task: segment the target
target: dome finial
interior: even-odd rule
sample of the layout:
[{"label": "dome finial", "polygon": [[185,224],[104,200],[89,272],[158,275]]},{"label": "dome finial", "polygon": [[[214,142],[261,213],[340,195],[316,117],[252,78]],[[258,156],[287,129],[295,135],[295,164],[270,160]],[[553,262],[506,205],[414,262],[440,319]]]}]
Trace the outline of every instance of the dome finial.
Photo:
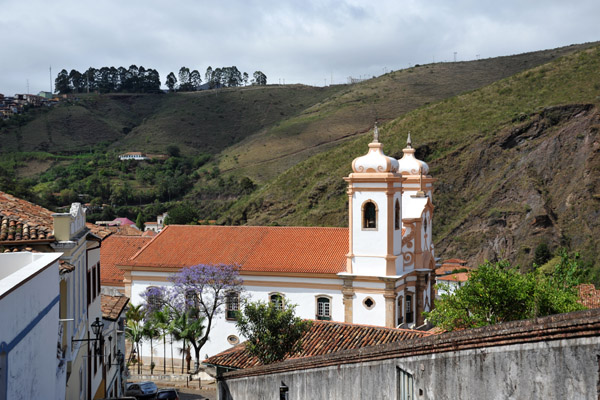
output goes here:
[{"label": "dome finial", "polygon": [[377,120],[375,123],[374,130],[374,136],[373,143],[378,143],[379,141],[379,133],[377,124]]},{"label": "dome finial", "polygon": [[407,148],[412,148],[411,134],[409,130],[407,140]]}]

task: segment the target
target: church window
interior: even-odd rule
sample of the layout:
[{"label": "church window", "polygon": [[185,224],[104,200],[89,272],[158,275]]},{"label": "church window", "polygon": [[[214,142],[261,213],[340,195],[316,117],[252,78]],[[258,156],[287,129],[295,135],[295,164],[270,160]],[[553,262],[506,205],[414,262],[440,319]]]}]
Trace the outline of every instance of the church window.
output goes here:
[{"label": "church window", "polygon": [[427,218],[425,218],[423,224],[424,233],[425,233],[426,235],[428,226],[428,222]]},{"label": "church window", "polygon": [[231,320],[235,320],[236,318],[237,311],[239,310],[239,293],[235,292],[231,292],[227,294],[226,299],[226,319]]},{"label": "church window", "polygon": [[317,297],[317,301],[316,320],[331,320],[331,298],[324,296]]},{"label": "church window", "polygon": [[363,206],[363,229],[377,229],[377,209],[375,203],[371,201],[367,201]]},{"label": "church window", "polygon": [[406,305],[406,323],[410,324],[414,322],[414,315],[412,309],[412,295],[408,295],[407,294],[405,303]]},{"label": "church window", "polygon": [[279,310],[282,310],[284,305],[284,296],[279,293],[273,293],[269,295],[269,300],[273,305],[274,303],[275,308]]},{"label": "church window", "polygon": [[228,343],[232,345],[235,345],[239,343],[239,337],[235,335],[229,335],[227,338]]},{"label": "church window", "polygon": [[399,296],[397,299],[397,325],[401,325],[403,323],[403,319],[402,304],[402,296]]},{"label": "church window", "polygon": [[363,305],[369,310],[371,310],[375,305],[375,301],[370,297],[368,297],[363,300]]},{"label": "church window", "polygon": [[395,224],[395,230],[399,230],[401,225],[400,222],[401,218],[400,217],[400,206],[399,201],[397,198],[395,202],[394,216]]}]

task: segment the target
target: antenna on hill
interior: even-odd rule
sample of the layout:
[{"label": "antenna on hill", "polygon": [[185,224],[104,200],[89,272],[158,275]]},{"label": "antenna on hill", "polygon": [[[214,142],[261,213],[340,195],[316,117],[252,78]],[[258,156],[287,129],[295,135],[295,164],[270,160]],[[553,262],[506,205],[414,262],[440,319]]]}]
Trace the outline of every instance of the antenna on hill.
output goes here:
[{"label": "antenna on hill", "polygon": [[50,64],[49,68],[49,72],[50,88],[50,93],[53,93],[52,75],[52,69]]},{"label": "antenna on hill", "polygon": [[27,79],[26,82],[27,88],[27,92],[25,93],[29,94],[29,79]]},{"label": "antenna on hill", "polygon": [[457,56],[456,58],[457,55],[457,52],[455,50],[454,55],[454,62],[458,61],[457,60]]}]

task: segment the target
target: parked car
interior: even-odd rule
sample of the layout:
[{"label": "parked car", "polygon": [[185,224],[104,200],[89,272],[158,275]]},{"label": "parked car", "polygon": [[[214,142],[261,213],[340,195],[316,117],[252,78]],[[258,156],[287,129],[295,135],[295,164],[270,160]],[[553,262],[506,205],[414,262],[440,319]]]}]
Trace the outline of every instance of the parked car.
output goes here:
[{"label": "parked car", "polygon": [[158,391],[157,387],[154,382],[147,381],[145,382],[136,382],[128,384],[125,394],[127,396],[133,396],[139,399],[154,399]]},{"label": "parked car", "polygon": [[170,389],[162,389],[157,392],[156,399],[159,400],[179,400],[179,398],[177,390],[173,388],[168,388]]}]

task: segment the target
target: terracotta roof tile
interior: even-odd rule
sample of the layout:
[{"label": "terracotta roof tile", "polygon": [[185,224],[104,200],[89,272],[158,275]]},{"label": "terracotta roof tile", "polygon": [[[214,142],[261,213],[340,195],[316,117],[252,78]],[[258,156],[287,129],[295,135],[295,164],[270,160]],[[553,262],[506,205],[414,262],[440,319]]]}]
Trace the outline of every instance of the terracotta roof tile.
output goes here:
[{"label": "terracotta roof tile", "polygon": [[450,274],[439,276],[437,276],[436,279],[438,281],[448,281],[461,282],[465,282],[467,281],[469,277],[469,273],[463,272],[461,273]]},{"label": "terracotta roof tile", "polygon": [[[301,353],[286,357],[286,359],[308,357],[333,353],[345,350],[356,349],[417,338],[432,335],[428,332],[404,329],[388,328],[328,321],[314,321],[308,332],[302,337],[303,349]],[[258,359],[248,353],[245,349],[245,342],[207,359],[203,363],[241,369],[261,365]]]},{"label": "terracotta roof tile", "polygon": [[121,265],[125,263],[145,245],[153,238],[138,236],[128,236],[112,235],[104,239],[100,248],[101,256],[101,284],[109,286],[122,285],[123,277],[123,271],[116,266]]},{"label": "terracotta roof tile", "polygon": [[147,237],[153,237],[157,235],[157,233],[155,231],[151,230],[147,230],[142,233],[142,236]]},{"label": "terracotta roof tile", "polygon": [[37,240],[54,240],[53,231],[53,220],[52,216],[53,212],[42,207],[0,191],[0,242],[27,242]]},{"label": "terracotta roof tile", "polygon": [[59,274],[62,275],[69,273],[75,270],[75,266],[74,266],[66,261],[62,260],[59,260]]},{"label": "terracotta roof tile", "polygon": [[346,255],[348,251],[348,228],[293,227],[225,226],[197,226],[169,225],[125,265],[176,268],[202,263],[209,264],[223,263],[240,265],[243,271],[329,273],[333,274],[344,271],[346,266]]},{"label": "terracotta roof tile", "polygon": [[125,296],[113,296],[101,294],[101,305],[102,315],[104,319],[114,320],[113,321],[117,320],[125,307],[129,301],[129,298]]},{"label": "terracotta roof tile", "polygon": [[101,226],[92,223],[86,222],[86,227],[88,227],[92,233],[102,239],[112,234],[114,232],[107,228],[109,227]]},{"label": "terracotta roof tile", "polygon": [[596,308],[600,308],[600,290],[597,290],[593,284],[581,284],[577,286],[579,293],[579,303],[590,309]]}]

